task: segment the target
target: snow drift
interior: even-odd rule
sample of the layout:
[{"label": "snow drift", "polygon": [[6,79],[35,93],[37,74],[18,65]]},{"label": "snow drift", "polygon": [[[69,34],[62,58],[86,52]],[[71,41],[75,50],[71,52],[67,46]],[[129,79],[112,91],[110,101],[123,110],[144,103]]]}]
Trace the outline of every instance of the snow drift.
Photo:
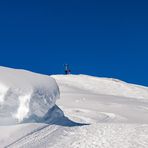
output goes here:
[{"label": "snow drift", "polygon": [[48,76],[34,73],[29,71],[12,69],[10,68],[0,67],[0,124],[14,124],[19,123],[27,119],[35,117],[36,118],[43,118],[54,105],[55,107],[55,103],[59,96],[59,89],[54,79]]}]

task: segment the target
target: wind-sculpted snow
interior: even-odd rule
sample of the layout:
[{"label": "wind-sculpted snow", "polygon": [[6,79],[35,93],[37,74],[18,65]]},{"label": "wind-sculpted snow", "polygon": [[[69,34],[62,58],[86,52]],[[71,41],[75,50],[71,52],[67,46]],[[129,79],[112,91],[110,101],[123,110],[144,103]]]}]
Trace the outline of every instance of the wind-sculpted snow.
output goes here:
[{"label": "wind-sculpted snow", "polygon": [[41,118],[45,116],[45,115],[48,111],[50,109],[55,105],[56,100],[59,96],[59,89],[54,79],[48,76],[39,74],[23,70],[17,70],[9,68],[1,67],[0,68],[0,124],[4,125],[13,124],[19,123],[24,121],[24,119],[27,120],[27,118],[34,117],[38,118],[37,117]]}]

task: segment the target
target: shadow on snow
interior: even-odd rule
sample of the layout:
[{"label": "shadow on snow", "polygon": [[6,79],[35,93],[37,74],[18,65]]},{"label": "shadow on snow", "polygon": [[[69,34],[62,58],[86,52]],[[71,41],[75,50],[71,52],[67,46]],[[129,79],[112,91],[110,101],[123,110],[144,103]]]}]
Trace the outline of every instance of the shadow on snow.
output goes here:
[{"label": "shadow on snow", "polygon": [[66,126],[70,127],[75,126],[81,126],[88,125],[90,124],[82,123],[74,122],[64,115],[63,111],[56,105],[50,109],[49,110],[45,116],[43,117],[42,118],[35,115],[30,116],[29,118],[25,119],[24,120],[22,123],[45,123],[51,125],[55,124],[54,125]]}]

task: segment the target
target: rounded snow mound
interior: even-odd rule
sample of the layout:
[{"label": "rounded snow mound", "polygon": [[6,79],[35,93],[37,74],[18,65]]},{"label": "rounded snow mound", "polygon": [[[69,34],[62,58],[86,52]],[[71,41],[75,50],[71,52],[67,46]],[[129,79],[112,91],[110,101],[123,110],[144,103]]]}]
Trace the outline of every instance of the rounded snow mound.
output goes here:
[{"label": "rounded snow mound", "polygon": [[12,124],[20,123],[27,119],[34,117],[37,118],[43,118],[48,112],[51,108],[55,106],[55,102],[59,97],[59,89],[55,80],[52,78],[48,76],[34,73],[29,71],[12,69],[10,68],[0,67],[0,123],[1,125]]}]

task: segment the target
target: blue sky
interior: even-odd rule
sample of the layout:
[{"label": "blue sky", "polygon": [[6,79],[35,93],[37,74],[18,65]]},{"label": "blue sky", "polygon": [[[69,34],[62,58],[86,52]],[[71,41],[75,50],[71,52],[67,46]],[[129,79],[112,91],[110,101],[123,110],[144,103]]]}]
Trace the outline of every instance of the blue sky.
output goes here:
[{"label": "blue sky", "polygon": [[0,65],[10,67],[27,69],[36,72],[47,74],[54,74],[63,73],[63,64],[66,63],[70,64],[72,73],[77,74],[85,74],[106,77],[112,77],[124,80],[130,82],[148,86],[148,69],[147,71],[148,63],[148,8],[148,3],[141,1],[138,2],[134,1],[107,1],[91,0],[87,1],[77,0],[72,1],[68,0],[67,1],[55,0],[54,1],[48,0],[27,0],[23,1],[13,0],[0,1]]}]

